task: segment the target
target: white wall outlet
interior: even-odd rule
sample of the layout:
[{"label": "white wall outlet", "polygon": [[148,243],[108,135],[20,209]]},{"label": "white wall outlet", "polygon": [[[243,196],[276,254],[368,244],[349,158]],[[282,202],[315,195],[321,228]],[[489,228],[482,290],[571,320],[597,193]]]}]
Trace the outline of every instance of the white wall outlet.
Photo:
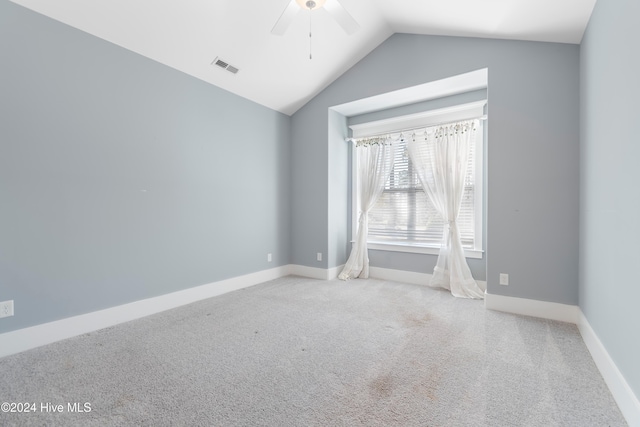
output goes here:
[{"label": "white wall outlet", "polygon": [[509,285],[509,275],[507,274],[501,273],[499,279],[499,284],[502,285]]},{"label": "white wall outlet", "polygon": [[269,253],[267,255],[267,262],[272,262],[272,255],[273,254]]},{"label": "white wall outlet", "polygon": [[9,317],[14,315],[14,302],[15,301],[12,300],[8,301],[0,302],[0,318]]},{"label": "white wall outlet", "polygon": [[317,255],[317,261],[322,261],[322,253],[318,252]]}]

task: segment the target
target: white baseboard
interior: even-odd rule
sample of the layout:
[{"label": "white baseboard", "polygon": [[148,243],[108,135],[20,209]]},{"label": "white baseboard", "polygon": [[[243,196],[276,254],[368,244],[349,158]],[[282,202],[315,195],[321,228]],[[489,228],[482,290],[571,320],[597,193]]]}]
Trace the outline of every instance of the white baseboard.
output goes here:
[{"label": "white baseboard", "polygon": [[[370,266],[369,271],[369,277],[374,278],[419,285],[428,285],[433,274],[384,268]],[[486,281],[475,280],[482,289],[486,289]]]},{"label": "white baseboard", "polygon": [[387,280],[419,285],[424,285],[428,284],[431,278],[431,274],[385,268],[370,266],[369,269],[369,277],[383,280]]},{"label": "white baseboard", "polygon": [[578,320],[578,306],[542,301],[485,293],[485,308],[493,310],[546,319],[566,322],[576,324]]},{"label": "white baseboard", "polygon": [[33,348],[101,329],[202,300],[285,276],[289,274],[291,266],[287,265],[271,269],[232,278],[163,295],[64,319],[0,334],[0,357],[21,352]]},{"label": "white baseboard", "polygon": [[326,280],[332,280],[337,279],[339,275],[342,271],[343,270],[345,265],[344,264],[327,270],[328,275],[328,279]]},{"label": "white baseboard", "polygon": [[332,280],[338,277],[338,275],[343,269],[344,265],[336,267],[329,269],[325,269],[313,267],[304,266],[300,265],[290,265],[289,274],[301,276],[321,280]]},{"label": "white baseboard", "polygon": [[0,357],[14,354],[44,345],[140,318],[191,303],[293,274],[316,279],[329,280],[336,278],[341,270],[342,266],[329,269],[324,269],[295,265],[286,265],[271,269],[232,278],[171,293],[93,312],[0,334]]},{"label": "white baseboard", "polygon": [[580,309],[578,309],[578,322],[577,324],[583,339],[595,363],[598,368],[629,426],[640,426],[640,401],[624,378],[611,357],[584,315]]},{"label": "white baseboard", "polygon": [[[485,307],[488,309],[542,318],[573,323],[577,323],[578,317],[578,307],[570,305],[526,299],[490,294],[485,292]],[[422,273],[377,267],[372,266],[369,270],[370,277],[385,280],[389,280],[412,284],[423,285],[427,285],[433,275],[426,273]],[[481,288],[486,289],[486,281],[475,280]]]}]

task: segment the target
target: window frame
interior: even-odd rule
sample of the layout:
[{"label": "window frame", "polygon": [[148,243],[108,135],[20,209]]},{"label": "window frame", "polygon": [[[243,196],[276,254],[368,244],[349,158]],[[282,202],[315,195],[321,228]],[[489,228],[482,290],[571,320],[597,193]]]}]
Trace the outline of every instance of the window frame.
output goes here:
[{"label": "window frame", "polygon": [[[485,122],[487,118],[485,111],[487,100],[463,104],[451,107],[425,111],[421,113],[399,116],[388,119],[354,125],[349,126],[352,132],[352,138],[359,138],[387,133],[392,134],[422,128],[464,120],[479,119],[479,135],[475,142],[475,172],[474,201],[475,229],[474,248],[464,248],[465,258],[479,259],[483,258],[484,250],[484,230],[483,226],[484,216],[484,148],[486,136],[486,129]],[[440,245],[411,242],[380,242],[367,240],[368,249],[386,251],[438,255],[440,251]],[[358,225],[358,212],[360,212],[360,198],[358,193],[357,170],[357,152],[352,144],[352,165],[351,169],[352,197],[352,232],[351,243],[355,241]]]}]

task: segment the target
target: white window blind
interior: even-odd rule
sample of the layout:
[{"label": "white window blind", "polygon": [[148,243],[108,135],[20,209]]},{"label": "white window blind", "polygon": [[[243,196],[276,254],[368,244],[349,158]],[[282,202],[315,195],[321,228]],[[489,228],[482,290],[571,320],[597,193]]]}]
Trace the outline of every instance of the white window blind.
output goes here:
[{"label": "white window blind", "polygon": [[[407,139],[414,137],[411,131],[404,136],[397,136],[393,170],[378,201],[369,214],[369,241],[373,243],[386,243],[433,246],[440,246],[445,226],[444,222],[424,192],[410,160],[407,148]],[[463,247],[470,249],[476,248],[475,181],[476,174],[475,167],[476,144],[472,144],[465,179],[465,189],[458,220]],[[414,138],[422,138],[418,131]]]}]

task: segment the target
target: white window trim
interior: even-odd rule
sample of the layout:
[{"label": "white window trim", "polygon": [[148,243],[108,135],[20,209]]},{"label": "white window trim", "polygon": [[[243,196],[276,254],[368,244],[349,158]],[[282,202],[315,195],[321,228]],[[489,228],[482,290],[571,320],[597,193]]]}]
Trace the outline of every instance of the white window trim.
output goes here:
[{"label": "white window trim", "polygon": [[[386,133],[394,133],[408,129],[429,127],[449,122],[476,119],[485,119],[484,110],[487,100],[476,102],[414,114],[349,126],[352,131],[353,138],[358,138]],[[474,249],[465,249],[465,258],[478,259],[483,258],[483,198],[484,182],[483,175],[484,161],[483,157],[484,123],[481,122],[481,128],[482,138],[476,138],[476,169],[476,193],[480,202],[475,207],[476,230],[481,230],[476,236]],[[440,247],[429,245],[413,243],[399,243],[379,242],[368,240],[368,249],[385,251],[439,255]],[[357,189],[357,157],[355,150],[352,159],[352,244],[354,244],[358,226],[359,196]]]},{"label": "white window trim", "polygon": [[408,129],[429,127],[452,122],[459,121],[476,119],[484,116],[484,108],[487,103],[487,100],[475,102],[413,114],[401,116],[349,126],[352,131],[352,138],[358,138],[388,133],[398,132]]}]

